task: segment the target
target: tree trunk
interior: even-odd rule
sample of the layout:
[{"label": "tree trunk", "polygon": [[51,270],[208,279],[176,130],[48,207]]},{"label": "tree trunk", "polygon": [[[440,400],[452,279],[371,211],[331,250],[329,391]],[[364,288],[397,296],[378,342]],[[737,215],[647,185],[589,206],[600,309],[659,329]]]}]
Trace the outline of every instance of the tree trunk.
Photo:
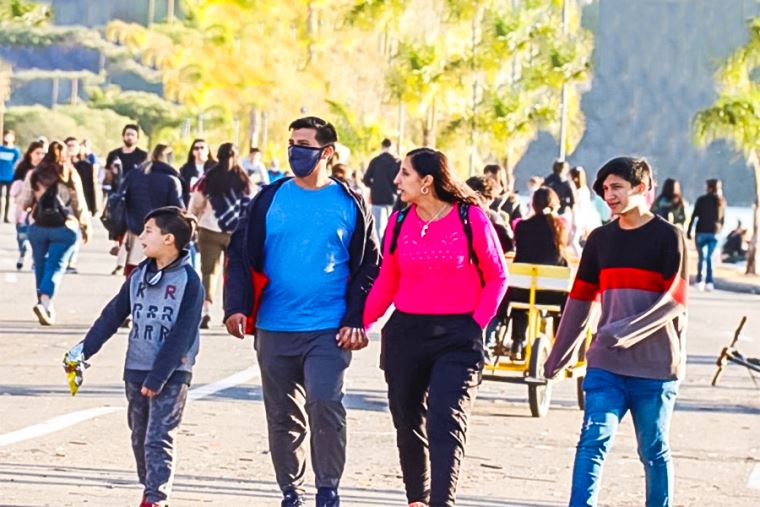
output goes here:
[{"label": "tree trunk", "polygon": [[79,84],[79,80],[77,79],[72,79],[71,83],[71,87],[70,104],[75,106],[78,102],[79,97],[78,96]]},{"label": "tree trunk", "polygon": [[53,107],[57,105],[59,96],[59,80],[57,77],[52,79],[52,88],[51,107]]},{"label": "tree trunk", "polygon": [[397,152],[397,156],[400,157],[402,156],[402,146],[404,137],[405,121],[405,111],[403,102],[399,97],[398,122],[398,131]]},{"label": "tree trunk", "polygon": [[257,108],[252,108],[249,113],[249,148],[259,147],[259,142],[261,130],[261,111]]},{"label": "tree trunk", "polygon": [[753,160],[752,164],[754,175],[754,182],[755,198],[753,208],[753,216],[752,233],[748,248],[747,259],[746,274],[756,275],[757,271],[756,267],[757,255],[758,236],[760,227],[760,157],[760,153],[757,153]]},{"label": "tree trunk", "polygon": [[433,98],[429,107],[428,108],[425,120],[423,126],[423,146],[428,147],[434,147],[436,142],[436,103],[435,98]]},{"label": "tree trunk", "polygon": [[269,114],[267,111],[263,111],[261,117],[262,115],[261,140],[260,148],[262,151],[262,157],[266,154],[268,139],[268,130]]},{"label": "tree trunk", "polygon": [[175,20],[175,0],[168,0],[167,7],[167,22],[172,24]]}]

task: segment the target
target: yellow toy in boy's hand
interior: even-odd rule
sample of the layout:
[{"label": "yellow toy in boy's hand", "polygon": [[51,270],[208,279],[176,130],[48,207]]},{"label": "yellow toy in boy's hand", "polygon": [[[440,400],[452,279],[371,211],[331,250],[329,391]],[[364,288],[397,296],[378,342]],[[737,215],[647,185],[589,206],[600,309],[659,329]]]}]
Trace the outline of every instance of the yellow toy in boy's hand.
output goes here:
[{"label": "yellow toy in boy's hand", "polygon": [[80,342],[65,354],[63,361],[63,366],[68,378],[68,383],[72,396],[76,395],[77,392],[83,381],[83,371],[90,365],[84,361],[83,347],[83,343]]}]

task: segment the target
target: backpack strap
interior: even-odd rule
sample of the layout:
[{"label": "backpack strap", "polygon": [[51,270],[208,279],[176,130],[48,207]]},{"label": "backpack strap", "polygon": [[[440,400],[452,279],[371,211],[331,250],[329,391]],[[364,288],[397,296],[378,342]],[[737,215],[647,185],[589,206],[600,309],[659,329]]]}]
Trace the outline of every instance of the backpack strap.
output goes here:
[{"label": "backpack strap", "polygon": [[481,287],[485,287],[485,282],[483,274],[480,268],[478,259],[473,246],[473,237],[472,228],[469,216],[469,210],[471,205],[468,203],[459,202],[458,205],[458,212],[460,220],[462,223],[467,242],[470,262],[474,265],[478,273],[481,285]]},{"label": "backpack strap", "polygon": [[407,207],[401,210],[397,213],[396,219],[392,233],[391,241],[389,251],[390,255],[394,253],[397,247],[398,238],[403,223],[406,218],[411,207],[407,205]]}]

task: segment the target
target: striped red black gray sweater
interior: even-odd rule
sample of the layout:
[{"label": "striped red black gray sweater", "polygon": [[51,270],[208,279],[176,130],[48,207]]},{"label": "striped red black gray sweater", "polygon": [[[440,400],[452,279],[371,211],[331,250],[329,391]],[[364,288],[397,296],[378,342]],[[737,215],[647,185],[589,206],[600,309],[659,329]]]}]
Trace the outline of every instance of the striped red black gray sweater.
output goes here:
[{"label": "striped red black gray sweater", "polygon": [[595,335],[586,356],[589,367],[603,369],[620,375],[656,379],[678,379],[683,377],[685,362],[686,297],[688,285],[686,251],[682,232],[661,218],[656,217],[637,229],[621,229],[617,220],[593,231],[585,245],[575,281],[562,316],[554,345],[545,365],[545,376],[552,378],[577,357],[576,352],[583,339],[595,305],[601,302],[601,313]]}]

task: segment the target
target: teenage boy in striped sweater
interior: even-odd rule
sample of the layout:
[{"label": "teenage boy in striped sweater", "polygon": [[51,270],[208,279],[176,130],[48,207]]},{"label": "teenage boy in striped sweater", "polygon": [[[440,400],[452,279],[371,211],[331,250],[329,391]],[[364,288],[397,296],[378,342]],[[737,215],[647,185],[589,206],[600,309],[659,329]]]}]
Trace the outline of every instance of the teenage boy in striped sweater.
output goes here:
[{"label": "teenage boy in striped sweater", "polygon": [[638,443],[638,454],[646,472],[646,507],[671,506],[673,501],[674,473],[668,441],[669,427],[679,383],[685,371],[685,339],[687,274],[686,251],[682,234],[677,228],[649,211],[645,197],[652,184],[652,171],[645,159],[620,157],[609,161],[598,172],[594,190],[603,197],[618,219],[592,232],[584,248],[577,275],[563,314],[553,349],[545,364],[545,377],[554,378],[575,359],[595,302],[601,302],[601,314],[594,339],[586,354],[588,369],[583,386],[586,398],[584,418],[574,464],[570,507],[597,505],[603,463],[618,426],[626,412],[631,412]]}]

